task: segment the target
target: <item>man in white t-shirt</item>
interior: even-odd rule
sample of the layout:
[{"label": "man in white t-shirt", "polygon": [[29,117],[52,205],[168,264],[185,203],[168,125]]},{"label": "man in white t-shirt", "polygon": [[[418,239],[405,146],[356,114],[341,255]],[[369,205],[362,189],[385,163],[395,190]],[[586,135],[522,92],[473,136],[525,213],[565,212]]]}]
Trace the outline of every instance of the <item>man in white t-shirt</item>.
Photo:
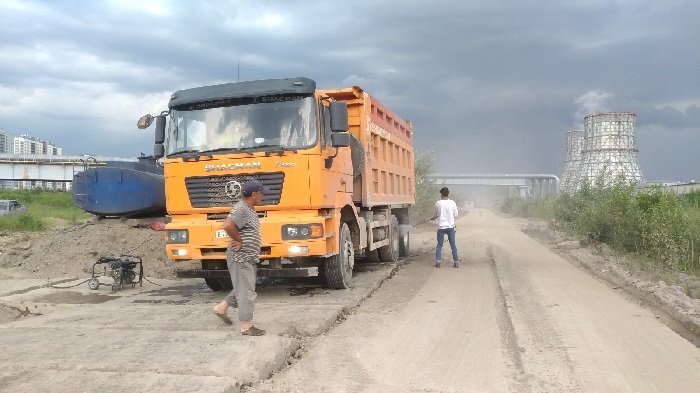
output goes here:
[{"label": "man in white t-shirt", "polygon": [[442,248],[444,240],[444,235],[447,235],[450,244],[453,260],[453,268],[459,268],[459,258],[457,250],[455,235],[455,219],[458,215],[458,208],[454,201],[449,199],[449,188],[443,187],[440,191],[441,199],[436,202],[435,207],[435,215],[431,220],[437,219],[438,228],[437,235],[436,260],[435,267],[440,269]]}]

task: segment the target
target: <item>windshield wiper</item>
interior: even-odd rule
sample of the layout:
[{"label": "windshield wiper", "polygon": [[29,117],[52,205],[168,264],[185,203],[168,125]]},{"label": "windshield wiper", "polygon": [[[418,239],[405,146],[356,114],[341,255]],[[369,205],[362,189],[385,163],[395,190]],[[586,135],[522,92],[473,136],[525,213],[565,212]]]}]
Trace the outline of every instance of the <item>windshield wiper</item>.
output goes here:
[{"label": "windshield wiper", "polygon": [[201,153],[206,153],[227,152],[232,152],[240,150],[238,148],[226,147],[222,147],[220,148],[216,148],[212,149],[202,150]]},{"label": "windshield wiper", "polygon": [[191,149],[187,150],[182,150],[174,152],[169,154],[168,157],[172,157],[176,156],[183,155],[191,153],[198,153],[201,151],[194,149]]},{"label": "windshield wiper", "polygon": [[208,157],[211,159],[213,158],[213,154],[207,152],[193,149],[188,149],[190,150],[185,150],[174,152],[167,157],[173,157],[177,156],[182,157],[183,161],[189,161],[193,160],[195,161],[199,161],[201,157]]},{"label": "windshield wiper", "polygon": [[296,149],[286,148],[278,144],[260,144],[255,146],[243,147],[238,150],[252,150],[263,149],[273,147],[277,149],[265,151],[266,155],[274,153],[278,153],[281,157],[285,151],[291,151],[295,153],[298,151]]}]

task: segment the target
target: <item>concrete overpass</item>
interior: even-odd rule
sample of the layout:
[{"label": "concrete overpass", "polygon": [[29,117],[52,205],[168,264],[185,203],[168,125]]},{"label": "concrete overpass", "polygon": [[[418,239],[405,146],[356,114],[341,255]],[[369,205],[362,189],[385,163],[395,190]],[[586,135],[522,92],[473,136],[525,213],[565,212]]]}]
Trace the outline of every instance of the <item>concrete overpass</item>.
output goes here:
[{"label": "concrete overpass", "polygon": [[429,176],[429,178],[434,179],[437,183],[447,185],[467,185],[480,186],[509,187],[511,196],[519,196],[524,198],[531,197],[538,198],[550,195],[557,195],[559,192],[560,180],[556,175],[548,174],[461,174],[437,173]]},{"label": "concrete overpass", "polygon": [[33,188],[40,187],[65,190],[69,189],[75,173],[82,171],[89,167],[104,166],[106,162],[112,161],[127,162],[136,162],[137,158],[127,158],[100,156],[68,156],[34,155],[0,154],[0,188]]}]

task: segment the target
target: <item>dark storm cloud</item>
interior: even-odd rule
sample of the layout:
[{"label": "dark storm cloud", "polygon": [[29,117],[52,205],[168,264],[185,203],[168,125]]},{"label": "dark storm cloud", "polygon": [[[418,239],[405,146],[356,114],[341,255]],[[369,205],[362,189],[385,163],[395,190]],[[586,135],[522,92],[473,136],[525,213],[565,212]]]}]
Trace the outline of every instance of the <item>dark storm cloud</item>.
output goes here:
[{"label": "dark storm cloud", "polygon": [[[675,161],[674,156],[690,155],[700,144],[700,76],[700,51],[694,50],[700,29],[695,20],[700,8],[696,1],[542,1],[500,3],[475,1],[284,2],[149,2],[127,1],[101,2],[9,2],[0,4],[0,127],[47,137],[64,146],[67,152],[127,155],[150,149],[150,135],[135,132],[134,121],[142,112],[163,110],[170,92],[180,88],[237,80],[239,62],[241,80],[296,76],[312,76],[323,89],[358,84],[414,124],[418,148],[435,151],[437,170],[445,172],[561,172],[566,130],[576,126],[589,110],[633,111],[638,113],[640,161],[660,178],[698,178],[700,169]],[[674,135],[674,151],[651,151],[662,135]]]}]

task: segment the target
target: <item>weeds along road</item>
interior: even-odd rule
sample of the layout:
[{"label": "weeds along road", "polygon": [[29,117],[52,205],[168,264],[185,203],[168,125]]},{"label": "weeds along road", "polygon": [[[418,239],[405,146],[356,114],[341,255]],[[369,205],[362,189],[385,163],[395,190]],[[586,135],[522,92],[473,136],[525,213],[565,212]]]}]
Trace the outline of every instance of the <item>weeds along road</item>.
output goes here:
[{"label": "weeds along road", "polygon": [[434,227],[421,227],[412,234],[413,256],[400,268],[392,264],[358,265],[351,289],[335,291],[316,285],[282,285],[259,288],[255,322],[269,332],[265,337],[242,337],[235,326],[222,325],[211,313],[211,307],[225,295],[209,291],[201,280],[154,280],[162,286],[145,283],[143,287],[112,293],[107,285],[94,292],[83,285],[68,289],[44,288],[44,280],[0,279],[0,392],[138,392],[601,392],[700,392],[700,350],[667,327],[653,313],[571,264],[522,232],[515,220],[500,217],[489,211],[475,209],[458,221],[458,245],[463,262],[459,270],[451,267],[446,246],[442,269],[433,268]]},{"label": "weeds along road", "polygon": [[[618,292],[570,264],[544,246],[522,233],[512,221],[485,210],[474,210],[458,222],[458,243],[463,262],[460,269],[453,269],[443,253],[442,269],[432,267],[434,256],[428,251],[401,270],[339,326],[311,343],[297,361],[251,391],[258,392],[648,392],[700,392],[700,350],[660,322],[653,313],[625,298]],[[434,245],[434,236],[431,231],[413,235],[412,245],[430,249]]]}]

